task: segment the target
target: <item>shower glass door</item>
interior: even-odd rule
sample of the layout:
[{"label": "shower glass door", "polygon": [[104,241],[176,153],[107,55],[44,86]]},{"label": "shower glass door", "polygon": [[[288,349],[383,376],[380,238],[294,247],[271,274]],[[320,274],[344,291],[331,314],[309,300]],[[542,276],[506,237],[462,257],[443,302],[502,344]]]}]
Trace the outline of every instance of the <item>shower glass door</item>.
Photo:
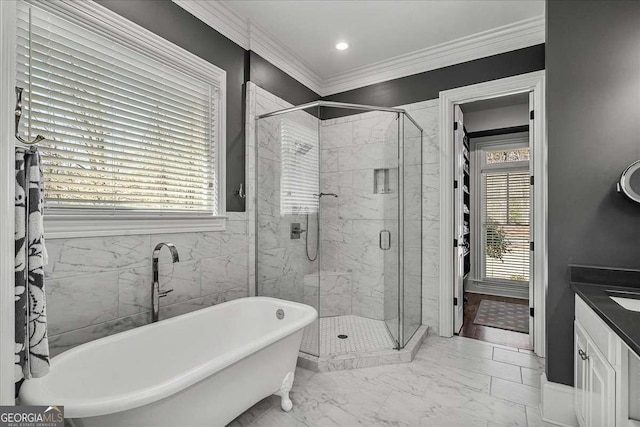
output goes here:
[{"label": "shower glass door", "polygon": [[383,168],[375,170],[374,186],[376,192],[381,196],[383,218],[382,225],[378,238],[378,245],[383,255],[384,320],[397,348],[401,339],[400,323],[401,297],[399,290],[400,286],[400,250],[402,242],[402,237],[399,232],[400,228],[401,179],[399,158],[400,148],[400,139],[401,115],[397,113],[388,113],[393,115],[393,119],[386,130],[383,141]]},{"label": "shower glass door", "polygon": [[402,275],[403,279],[402,312],[403,319],[402,346],[406,345],[422,323],[422,189],[422,132],[406,115],[402,115],[402,146],[400,159],[402,164],[402,215],[401,232],[403,236],[403,247],[400,251],[403,255],[403,262]]}]

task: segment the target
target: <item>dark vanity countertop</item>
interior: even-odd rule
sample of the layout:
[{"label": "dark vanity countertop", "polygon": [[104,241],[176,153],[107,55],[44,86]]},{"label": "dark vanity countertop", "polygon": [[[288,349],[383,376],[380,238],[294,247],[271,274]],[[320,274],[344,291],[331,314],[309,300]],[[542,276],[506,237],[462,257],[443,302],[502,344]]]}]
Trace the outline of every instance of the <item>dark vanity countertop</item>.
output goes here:
[{"label": "dark vanity countertop", "polygon": [[606,291],[617,291],[640,292],[640,288],[633,286],[611,286],[604,284],[580,283],[572,282],[571,287],[585,302],[636,354],[640,356],[640,312],[636,312],[627,310],[610,298]]}]

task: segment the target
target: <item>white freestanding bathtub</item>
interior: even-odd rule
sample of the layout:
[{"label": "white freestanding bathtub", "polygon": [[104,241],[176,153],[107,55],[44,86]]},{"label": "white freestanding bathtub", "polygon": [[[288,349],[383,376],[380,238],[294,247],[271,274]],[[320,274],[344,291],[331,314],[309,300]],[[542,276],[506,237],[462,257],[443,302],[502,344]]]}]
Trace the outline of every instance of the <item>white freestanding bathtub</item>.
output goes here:
[{"label": "white freestanding bathtub", "polygon": [[282,408],[287,411],[293,407],[289,396],[304,328],[317,318],[317,311],[310,306],[266,297],[250,297],[232,301],[93,341],[74,348],[52,359],[50,373],[42,378],[25,381],[20,392],[21,403],[27,405],[65,405],[65,418],[71,418],[77,427],[164,426],[224,426],[258,401],[272,394],[280,395]]}]

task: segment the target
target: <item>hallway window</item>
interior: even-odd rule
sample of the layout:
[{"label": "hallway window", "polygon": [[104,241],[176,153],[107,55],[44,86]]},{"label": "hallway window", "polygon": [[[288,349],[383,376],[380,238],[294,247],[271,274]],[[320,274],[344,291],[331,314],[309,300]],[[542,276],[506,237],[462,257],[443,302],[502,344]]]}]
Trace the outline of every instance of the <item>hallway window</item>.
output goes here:
[{"label": "hallway window", "polygon": [[489,144],[482,147],[482,164],[479,169],[479,182],[481,186],[481,201],[477,207],[481,223],[480,242],[483,248],[479,253],[482,259],[478,260],[483,281],[529,282],[530,272],[530,191],[529,148],[525,146],[493,146]]}]

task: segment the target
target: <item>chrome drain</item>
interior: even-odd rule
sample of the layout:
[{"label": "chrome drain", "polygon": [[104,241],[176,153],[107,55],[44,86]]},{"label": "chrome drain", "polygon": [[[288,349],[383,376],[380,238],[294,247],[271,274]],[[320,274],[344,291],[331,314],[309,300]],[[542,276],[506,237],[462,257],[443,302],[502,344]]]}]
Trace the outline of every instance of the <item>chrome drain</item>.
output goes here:
[{"label": "chrome drain", "polygon": [[340,339],[347,339],[348,337],[347,335],[343,334],[339,334],[337,337]]}]

